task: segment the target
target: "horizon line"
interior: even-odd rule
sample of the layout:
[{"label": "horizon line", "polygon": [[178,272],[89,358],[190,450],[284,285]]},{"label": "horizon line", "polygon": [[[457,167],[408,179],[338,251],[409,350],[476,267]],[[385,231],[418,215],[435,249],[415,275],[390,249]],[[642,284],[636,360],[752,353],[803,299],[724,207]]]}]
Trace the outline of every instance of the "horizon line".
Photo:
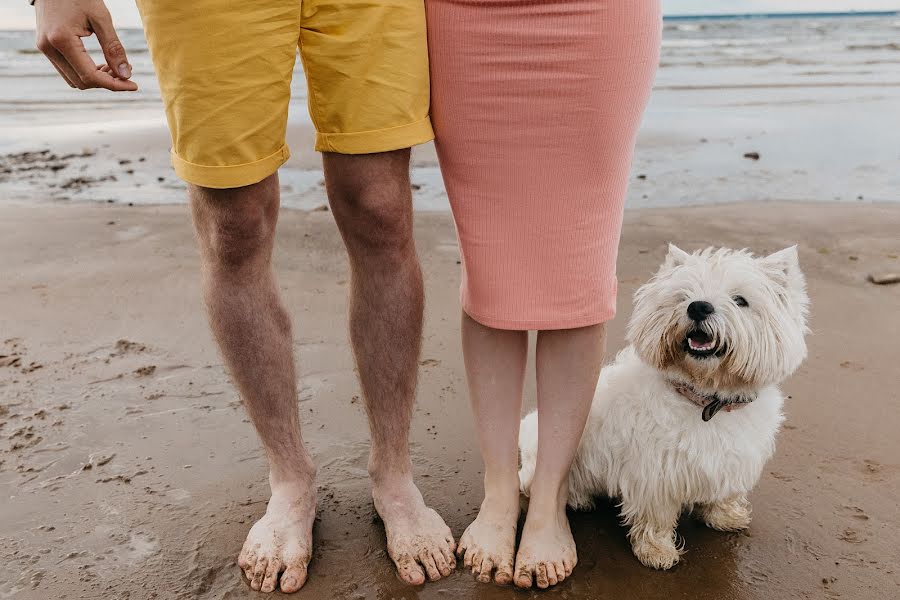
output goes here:
[{"label": "horizon line", "polygon": [[[803,18],[864,17],[873,17],[900,16],[900,8],[891,10],[830,11],[788,12],[760,12],[738,13],[713,13],[679,14],[663,15],[663,20],[724,20],[731,19],[738,20],[742,19],[793,18]],[[0,31],[34,31],[34,26],[30,27],[14,27],[8,28],[0,27]],[[140,25],[126,25],[118,28],[122,30],[140,30],[144,28]]]},{"label": "horizon line", "polygon": [[862,16],[900,16],[900,9],[894,10],[871,10],[849,11],[817,11],[799,12],[795,11],[785,12],[764,12],[742,13],[709,13],[663,15],[664,20],[697,19],[742,19],[765,18],[786,18],[819,17]]}]

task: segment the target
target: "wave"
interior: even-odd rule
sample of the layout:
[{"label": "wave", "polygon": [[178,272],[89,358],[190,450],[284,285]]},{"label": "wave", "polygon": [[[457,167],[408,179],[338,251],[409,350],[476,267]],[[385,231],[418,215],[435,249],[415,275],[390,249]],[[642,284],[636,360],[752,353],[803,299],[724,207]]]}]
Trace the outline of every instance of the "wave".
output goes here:
[{"label": "wave", "polygon": [[787,37],[760,37],[758,38],[749,38],[741,40],[737,40],[732,38],[710,38],[700,39],[696,38],[680,39],[664,39],[662,43],[663,47],[678,48],[694,48],[727,47],[767,46],[786,43],[789,41]]},{"label": "wave", "polygon": [[844,46],[848,50],[895,50],[900,51],[900,43],[896,42],[888,42],[890,43],[876,44],[851,44]]}]

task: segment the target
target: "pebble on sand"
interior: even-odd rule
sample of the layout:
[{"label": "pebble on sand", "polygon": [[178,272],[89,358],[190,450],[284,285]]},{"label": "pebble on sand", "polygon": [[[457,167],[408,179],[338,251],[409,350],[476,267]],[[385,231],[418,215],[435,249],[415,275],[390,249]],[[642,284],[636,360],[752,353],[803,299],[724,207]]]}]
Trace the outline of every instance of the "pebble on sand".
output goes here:
[{"label": "pebble on sand", "polygon": [[746,158],[754,160],[759,160],[760,156],[758,152],[748,152],[743,155],[744,158]]}]

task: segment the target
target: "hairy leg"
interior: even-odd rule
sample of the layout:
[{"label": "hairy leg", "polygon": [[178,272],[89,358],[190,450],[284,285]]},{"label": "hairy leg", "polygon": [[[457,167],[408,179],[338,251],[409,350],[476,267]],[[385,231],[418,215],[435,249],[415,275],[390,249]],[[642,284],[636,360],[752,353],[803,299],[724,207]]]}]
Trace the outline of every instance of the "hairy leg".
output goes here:
[{"label": "hairy leg", "polygon": [[218,190],[190,186],[189,193],[201,257],[204,297],[211,328],[229,371],[267,454],[271,495],[265,516],[252,527],[239,557],[239,563],[254,590],[273,591],[279,584],[283,592],[295,592],[305,583],[312,547],[312,526],[315,514],[315,467],[301,440],[290,319],[280,300],[271,263],[271,256],[279,204],[278,177],[273,175],[257,184],[236,189]]},{"label": "hairy leg", "polygon": [[415,585],[450,574],[455,566],[453,537],[448,527],[436,512],[427,507],[413,480],[408,441],[410,423],[415,396],[424,304],[423,282],[413,238],[411,190],[409,180],[409,149],[370,155],[345,155],[326,153],[324,159],[327,191],[334,215],[348,252],[351,270],[350,311],[350,333],[370,426],[372,442],[369,464],[375,506],[385,525],[389,555],[396,564],[401,578]]},{"label": "hairy leg", "polygon": [[719,502],[708,504],[703,504],[696,507],[695,511],[708,527],[721,531],[741,531],[750,526],[752,509],[748,499],[743,494]]},{"label": "hairy leg", "polygon": [[518,440],[524,377],[528,348],[528,332],[495,329],[481,325],[463,312],[462,321],[462,341],[470,396],[485,471],[484,478],[485,497],[477,517],[460,539],[458,553],[480,582],[489,582],[493,578],[499,585],[512,583],[516,532],[519,511]]},{"label": "hairy leg", "polygon": [[622,514],[630,526],[628,535],[635,555],[642,564],[651,568],[665,570],[671,568],[679,561],[682,550],[677,543],[675,529],[681,508],[677,502],[666,503],[664,493],[651,493],[645,491],[644,496],[651,499],[652,505],[642,505],[643,499],[622,499]]},{"label": "hairy leg", "polygon": [[577,561],[577,554],[566,513],[569,471],[582,435],[598,380],[605,344],[605,324],[574,329],[538,332],[536,360],[538,407],[538,449],[527,517],[516,559],[515,584],[520,587],[531,587],[534,580],[541,589],[554,585],[569,576]]}]

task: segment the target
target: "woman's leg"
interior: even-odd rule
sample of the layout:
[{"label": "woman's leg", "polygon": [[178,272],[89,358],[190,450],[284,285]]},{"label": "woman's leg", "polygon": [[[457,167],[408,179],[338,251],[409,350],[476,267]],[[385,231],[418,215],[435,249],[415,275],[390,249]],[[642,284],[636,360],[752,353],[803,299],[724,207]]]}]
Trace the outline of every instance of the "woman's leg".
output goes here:
[{"label": "woman's leg", "polygon": [[460,539],[458,553],[481,582],[490,582],[493,572],[496,583],[505,584],[512,582],[516,531],[519,512],[518,457],[518,436],[528,341],[527,332],[495,329],[481,325],[463,312],[462,323],[462,341],[471,402],[485,470],[484,479],[485,496],[478,515]]},{"label": "woman's leg", "polygon": [[570,575],[577,561],[576,549],[566,514],[569,471],[583,431],[596,387],[605,346],[605,324],[601,324],[577,329],[542,331],[538,333],[536,362],[538,406],[538,452],[527,517],[516,559],[515,582],[518,587],[530,587],[534,579],[538,587],[545,588],[558,583]]}]

